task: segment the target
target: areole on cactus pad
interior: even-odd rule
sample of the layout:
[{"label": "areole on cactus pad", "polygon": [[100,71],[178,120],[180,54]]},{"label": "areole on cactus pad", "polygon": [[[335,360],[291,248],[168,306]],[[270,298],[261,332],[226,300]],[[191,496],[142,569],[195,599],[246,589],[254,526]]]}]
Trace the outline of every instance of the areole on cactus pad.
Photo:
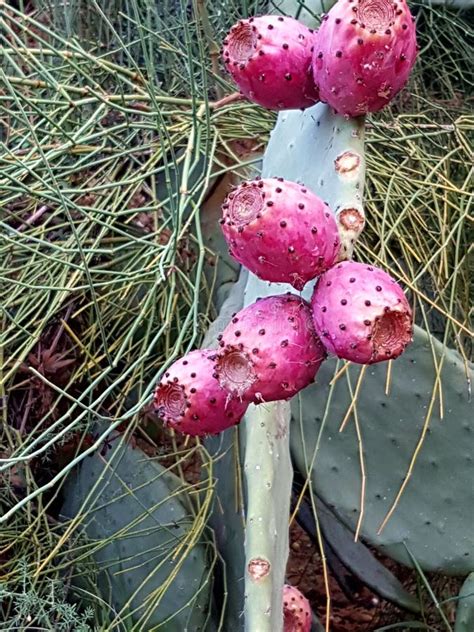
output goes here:
[{"label": "areole on cactus pad", "polygon": [[228,392],[224,390],[214,376],[213,363],[214,352],[210,350],[195,350],[178,360],[170,366],[156,388],[154,396],[154,405],[159,417],[165,424],[182,433],[197,436],[218,433],[233,425],[239,423],[249,404],[229,396]]},{"label": "areole on cactus pad", "polygon": [[235,314],[232,320],[219,337],[219,349],[216,355],[214,368],[221,386],[235,397],[258,403],[289,399],[299,391],[313,381],[319,367],[326,356],[325,350],[315,332],[309,304],[297,296],[288,293],[283,295],[267,297],[257,301]]},{"label": "areole on cactus pad", "polygon": [[332,106],[340,115],[357,116],[382,109],[405,85],[416,58],[417,52],[415,25],[405,0],[339,0],[324,17],[315,39],[313,59],[313,74],[319,89],[321,100]]},{"label": "areole on cactus pad", "polygon": [[340,246],[340,242],[336,220],[326,204],[304,185],[279,178],[266,178],[244,182],[229,194],[223,205],[222,229],[232,256],[263,280],[288,283],[300,291],[308,281],[328,269],[335,262]]},{"label": "areole on cactus pad", "polygon": [[312,299],[313,318],[316,330],[327,350],[341,358],[363,364],[370,364],[398,357],[412,340],[413,330],[411,309],[402,289],[391,276],[384,271],[373,266],[352,261],[346,261],[336,265],[320,277],[314,291]]},{"label": "areole on cactus pad", "polygon": [[315,104],[318,100],[318,91],[313,79],[311,64],[314,32],[293,18],[268,15],[239,21],[231,29],[224,41],[223,50],[223,60],[228,70],[244,95],[256,103],[268,109],[277,110],[305,108]]},{"label": "areole on cactus pad", "polygon": [[284,632],[310,632],[311,626],[311,608],[308,599],[295,587],[285,583],[283,590],[283,605],[284,627]]}]

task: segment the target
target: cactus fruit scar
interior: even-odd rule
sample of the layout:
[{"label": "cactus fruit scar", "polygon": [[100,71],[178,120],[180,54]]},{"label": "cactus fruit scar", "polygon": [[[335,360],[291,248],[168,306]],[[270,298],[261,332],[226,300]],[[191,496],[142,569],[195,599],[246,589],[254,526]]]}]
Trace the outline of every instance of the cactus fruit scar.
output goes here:
[{"label": "cactus fruit scar", "polygon": [[376,267],[351,261],[346,261],[336,265],[320,277],[313,293],[312,302],[313,318],[316,330],[328,352],[332,353],[341,358],[362,364],[371,364],[382,361],[397,358],[412,340],[413,331],[411,310],[402,289],[390,275]]},{"label": "cactus fruit scar", "polygon": [[321,26],[315,38],[313,58],[313,74],[319,89],[321,100],[327,103],[342,115],[355,116],[378,111],[388,104],[406,83],[416,59],[417,51],[415,24],[405,0],[339,0],[323,18]]},{"label": "cactus fruit scar", "polygon": [[222,229],[231,254],[234,258],[263,280],[288,283],[301,291],[306,283],[322,273],[334,264],[340,248],[340,242],[336,220],[326,204],[306,187],[282,178],[266,178],[244,182],[228,195],[223,205]]},{"label": "cactus fruit scar", "polygon": [[268,109],[277,110],[307,108],[318,101],[318,91],[313,79],[311,62],[313,49],[314,32],[293,18],[268,15],[241,20],[233,26],[224,41],[222,53],[225,65],[243,94],[252,101]]},{"label": "cactus fruit scar", "polygon": [[312,382],[320,365],[326,356],[325,349],[316,335],[311,316],[311,309],[308,303],[299,297],[289,294],[267,297],[259,300],[237,313],[219,337],[219,350],[216,357],[214,369],[220,385],[233,396],[249,402],[260,403],[288,399]]},{"label": "cactus fruit scar", "polygon": [[295,587],[285,584],[283,590],[283,604],[284,626],[284,632],[310,632],[311,626],[311,610],[309,602],[303,594]]},{"label": "cactus fruit scar", "polygon": [[179,359],[169,367],[156,389],[154,395],[154,405],[160,419],[168,426],[181,433],[197,436],[219,433],[231,426],[239,423],[249,404],[236,399],[230,398],[228,392],[223,389],[213,374],[215,351],[209,350],[196,350]]}]

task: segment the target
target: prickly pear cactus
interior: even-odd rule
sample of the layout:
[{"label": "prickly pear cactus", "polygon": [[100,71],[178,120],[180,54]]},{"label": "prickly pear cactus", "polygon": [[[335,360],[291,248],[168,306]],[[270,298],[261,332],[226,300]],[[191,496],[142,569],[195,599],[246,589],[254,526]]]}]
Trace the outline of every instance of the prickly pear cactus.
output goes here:
[{"label": "prickly pear cactus", "polygon": [[[290,416],[289,403],[278,402],[249,409],[245,418],[246,448],[245,465],[248,499],[246,531],[246,548],[245,603],[246,631],[282,632],[281,606],[284,575],[288,553],[288,529],[289,501],[292,471],[288,456],[289,444],[288,420]],[[351,254],[353,245],[364,225],[362,201],[365,163],[363,150],[364,120],[346,119],[333,114],[327,106],[319,104],[302,112],[292,111],[280,114],[265,154],[262,173],[263,177],[279,176],[305,184],[330,205],[336,216],[342,243],[340,256],[345,258]],[[245,291],[244,304],[253,303],[257,298],[292,290],[290,285],[264,282],[250,274]],[[256,566],[264,581],[256,581],[249,569],[253,569],[255,560],[265,561]],[[310,298],[311,282],[303,292],[303,296]],[[271,525],[273,532],[269,529],[263,530],[261,525]]]},{"label": "prickly pear cactus", "polygon": [[65,500],[61,513],[66,517],[75,520],[81,518],[98,569],[97,584],[101,598],[112,605],[118,621],[128,629],[150,629],[165,624],[166,632],[212,632],[215,628],[210,620],[211,550],[203,534],[190,533],[194,519],[189,499],[181,481],[157,463],[151,460],[138,448],[134,449],[125,443],[122,437],[111,441],[111,448],[104,457],[97,453],[85,460],[69,480],[65,489]]},{"label": "prickly pear cactus", "polygon": [[[388,395],[385,391],[387,380],[387,364],[374,365],[365,369],[352,414],[357,414],[365,459],[366,485],[361,537],[402,563],[411,565],[408,549],[423,569],[455,574],[466,573],[474,569],[474,532],[472,528],[473,486],[465,483],[471,480],[474,457],[472,410],[469,393],[473,372],[455,351],[449,349],[416,326],[414,342],[392,366]],[[323,365],[317,377],[317,384],[308,388],[294,400],[291,439],[293,461],[304,477],[309,471],[315,491],[353,531],[356,527],[361,507],[361,478],[357,432],[352,416],[342,433],[339,429],[353,401],[351,393],[356,389],[361,368],[352,364],[331,386],[337,363],[331,359]],[[408,478],[407,485],[388,521],[380,533],[380,528],[396,497],[401,485]],[[424,432],[423,425],[428,418],[429,423],[420,452],[408,477],[413,452]],[[440,380],[438,384],[436,366],[440,367]],[[313,455],[319,438],[318,452]]]},{"label": "prickly pear cactus", "polygon": [[472,632],[474,629],[474,573],[471,573],[465,581],[460,591],[458,599],[459,599],[456,614],[456,618],[454,632]]}]

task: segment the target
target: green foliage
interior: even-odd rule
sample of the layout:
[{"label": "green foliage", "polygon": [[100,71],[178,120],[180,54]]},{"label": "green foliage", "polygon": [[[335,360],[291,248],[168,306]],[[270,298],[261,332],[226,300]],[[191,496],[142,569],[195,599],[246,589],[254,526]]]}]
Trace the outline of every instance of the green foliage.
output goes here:
[{"label": "green foliage", "polygon": [[[84,510],[72,536],[58,520],[59,487],[76,465],[98,451],[115,427],[135,427],[148,418],[142,413],[158,376],[179,353],[198,344],[215,313],[213,303],[218,285],[230,285],[234,271],[207,265],[217,243],[202,233],[203,220],[213,223],[205,201],[231,171],[241,178],[258,158],[275,121],[275,115],[243,102],[215,109],[214,100],[233,89],[219,65],[217,52],[224,33],[237,18],[266,10],[266,1],[228,0],[224,11],[219,3],[182,1],[163,0],[43,1],[1,4],[0,139],[0,231],[1,377],[2,427],[0,433],[0,564],[2,583],[1,624],[11,629],[24,595],[38,595],[36,616],[46,617],[40,624],[59,629],[49,593],[54,585],[54,604],[74,604],[87,593],[93,604],[94,618],[83,623],[109,630],[109,607],[93,594],[96,568],[91,562],[91,544],[75,537],[89,516]],[[357,250],[357,257],[389,266],[412,291],[420,324],[468,355],[469,270],[467,265],[470,150],[468,139],[473,120],[461,93],[472,85],[472,66],[469,62],[470,13],[460,15],[439,7],[413,5],[418,19],[422,52],[410,86],[387,112],[369,119],[366,131],[368,179],[365,203],[368,223]],[[219,495],[228,501],[224,474],[231,471],[237,497],[231,529],[238,534],[242,521],[238,453],[214,452],[209,464],[222,464]],[[194,441],[180,451],[159,442],[156,453],[171,452],[170,461],[179,463],[195,450]],[[307,142],[305,164],[311,165],[322,147]],[[89,428],[99,418],[108,425],[101,437],[91,437]],[[81,575],[86,587],[82,592],[69,582],[71,576]],[[23,590],[20,560],[32,581]],[[196,520],[188,526],[191,533],[202,534],[203,525]],[[84,616],[77,606],[78,629]],[[238,574],[232,568],[228,589]],[[227,287],[215,302],[222,303]]]},{"label": "green foliage", "polygon": [[459,594],[459,598],[456,616],[456,620],[454,632],[470,632],[474,627],[474,573],[471,573],[466,579]]},{"label": "green foliage", "polygon": [[[354,366],[344,367],[335,361],[327,361],[318,374],[317,384],[307,389],[294,400],[291,434],[292,454],[299,471],[310,478],[314,490],[338,515],[349,528],[390,556],[408,565],[413,565],[412,556],[422,569],[461,574],[472,570],[474,544],[470,510],[474,502],[472,486],[459,483],[469,479],[474,459],[468,385],[472,380],[472,371],[455,351],[448,349],[417,327],[415,340],[400,359],[394,362],[389,373],[384,363],[364,368]],[[344,420],[349,422],[341,433],[339,428]]]},{"label": "green foliage", "polygon": [[[71,519],[74,530],[81,529],[82,522],[90,544],[84,546],[83,553],[92,556],[97,567],[97,590],[102,599],[112,607],[111,629],[143,630],[166,625],[166,630],[172,632],[212,630],[210,593],[212,585],[212,570],[215,560],[212,544],[206,540],[204,532],[212,491],[203,484],[190,489],[198,501],[196,508],[192,505],[186,488],[179,479],[166,469],[147,457],[139,448],[129,447],[122,436],[110,442],[110,451],[104,456],[96,454],[83,462],[78,471],[70,475],[65,491],[65,501],[61,514]],[[75,579],[80,584],[80,576]]]}]

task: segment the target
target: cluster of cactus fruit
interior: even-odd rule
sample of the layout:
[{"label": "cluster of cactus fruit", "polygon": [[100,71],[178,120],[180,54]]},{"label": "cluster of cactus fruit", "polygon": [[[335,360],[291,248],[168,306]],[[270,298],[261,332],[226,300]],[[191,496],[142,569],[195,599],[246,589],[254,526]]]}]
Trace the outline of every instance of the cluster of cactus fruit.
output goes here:
[{"label": "cluster of cactus fruit", "polygon": [[[166,425],[184,434],[199,436],[217,434],[240,422],[249,405],[289,399],[315,381],[316,374],[328,355],[365,365],[396,359],[413,339],[412,311],[402,289],[388,273],[374,266],[347,260],[347,249],[342,244],[333,210],[304,184],[274,177],[243,182],[229,193],[222,207],[221,228],[232,257],[263,281],[289,284],[300,293],[309,281],[315,284],[310,302],[291,292],[261,298],[236,313],[218,337],[217,348],[191,351],[168,368],[156,388],[153,401],[158,415]],[[319,102],[327,103],[337,113],[350,118],[382,109],[404,87],[417,55],[415,27],[405,0],[339,0],[322,20],[320,29],[316,32],[292,18],[272,15],[241,20],[229,31],[222,48],[223,61],[244,97],[271,110],[305,109]],[[284,632],[310,632],[311,610],[308,601],[295,587],[285,586],[283,593]]]},{"label": "cluster of cactus fruit", "polygon": [[329,104],[337,113],[349,116],[357,116],[382,109],[405,85],[417,54],[415,25],[405,0],[339,0],[323,18],[317,33],[292,18],[272,15],[241,20],[233,26],[224,42],[223,51],[224,63],[243,94],[251,100],[271,110],[306,108],[319,101]]},{"label": "cluster of cactus fruit", "polygon": [[338,262],[340,244],[335,219],[326,204],[304,186],[278,178],[244,182],[231,192],[223,205],[222,228],[232,254],[255,275],[264,280],[286,282],[298,289],[318,277],[310,304],[299,296],[289,293],[263,298],[236,313],[218,338],[219,348],[193,351],[177,361],[168,369],[155,392],[155,403],[158,414],[166,424],[183,433],[194,435],[216,434],[241,421],[248,405],[289,399],[313,382],[321,364],[329,353],[356,363],[370,364],[398,357],[412,339],[412,317],[410,307],[403,291],[390,275],[376,267],[352,261]]},{"label": "cluster of cactus fruit", "polygon": [[[395,280],[379,268],[352,261],[339,261],[343,256],[336,222],[329,206],[304,185],[277,177],[243,182],[229,194],[222,207],[221,227],[232,256],[263,281],[287,283],[300,292],[309,281],[317,280],[310,304],[295,294],[265,297],[236,314],[220,336],[218,350],[196,350],[175,362],[167,371],[155,390],[155,407],[162,422],[183,433],[195,436],[216,434],[240,422],[249,405],[288,399],[313,382],[319,367],[328,353],[353,362],[367,364],[398,358],[412,338],[412,315],[407,299]],[[263,16],[237,22],[224,40],[223,60],[244,95],[257,103],[271,109],[307,108],[320,99],[344,115],[357,115],[382,108],[404,86],[416,56],[415,28],[405,0],[339,0],[324,18],[318,33],[289,17]]]}]

